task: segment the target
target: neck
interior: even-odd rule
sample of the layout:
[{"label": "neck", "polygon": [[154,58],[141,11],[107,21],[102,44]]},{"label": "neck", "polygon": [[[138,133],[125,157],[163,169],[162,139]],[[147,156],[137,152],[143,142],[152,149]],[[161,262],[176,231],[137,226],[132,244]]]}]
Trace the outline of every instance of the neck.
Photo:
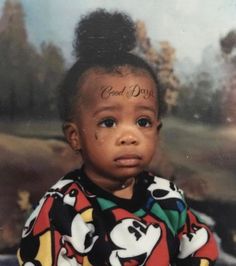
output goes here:
[{"label": "neck", "polygon": [[132,198],[133,194],[133,190],[135,183],[136,178],[134,177],[128,177],[127,179],[123,180],[119,180],[112,178],[107,178],[103,176],[96,174],[95,174],[85,167],[84,170],[89,179],[98,186],[105,190],[106,191],[118,197],[128,199]]},{"label": "neck", "polygon": [[127,180],[126,184],[122,185],[119,189],[113,192],[113,196],[114,195],[118,197],[127,199],[131,199],[133,195],[133,190],[135,182],[136,179],[133,176],[131,179]]}]

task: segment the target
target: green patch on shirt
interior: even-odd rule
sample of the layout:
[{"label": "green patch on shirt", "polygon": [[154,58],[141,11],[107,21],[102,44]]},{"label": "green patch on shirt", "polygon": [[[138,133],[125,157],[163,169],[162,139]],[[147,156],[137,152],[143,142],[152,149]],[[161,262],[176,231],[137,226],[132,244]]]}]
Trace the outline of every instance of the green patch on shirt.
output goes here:
[{"label": "green patch on shirt", "polygon": [[107,200],[103,198],[97,198],[97,200],[102,210],[106,210],[114,207],[117,205],[115,203],[109,200]]}]

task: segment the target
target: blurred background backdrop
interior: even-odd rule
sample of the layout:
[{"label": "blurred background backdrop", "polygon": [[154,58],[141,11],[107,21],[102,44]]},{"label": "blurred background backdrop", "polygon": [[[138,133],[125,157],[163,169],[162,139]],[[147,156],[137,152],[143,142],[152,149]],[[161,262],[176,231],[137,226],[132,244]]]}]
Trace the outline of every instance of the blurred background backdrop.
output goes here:
[{"label": "blurred background backdrop", "polygon": [[157,153],[150,167],[157,174],[173,179],[185,191],[188,202],[214,230],[221,250],[218,265],[236,265],[236,102],[236,0],[151,0],[147,1],[137,0],[85,0],[0,0],[0,189],[0,265],[10,265],[9,258],[14,263],[14,255],[18,246],[24,221],[34,206],[46,190],[60,177],[68,171],[79,166],[82,162],[68,147],[63,138],[57,110],[56,98],[58,85],[62,79],[65,72],[74,62],[72,45],[75,26],[81,16],[97,8],[104,8],[108,10],[120,10],[129,13],[137,24],[138,45],[136,51],[146,58],[152,64],[159,76],[165,95],[166,108],[163,120],[162,141],[157,148]]}]

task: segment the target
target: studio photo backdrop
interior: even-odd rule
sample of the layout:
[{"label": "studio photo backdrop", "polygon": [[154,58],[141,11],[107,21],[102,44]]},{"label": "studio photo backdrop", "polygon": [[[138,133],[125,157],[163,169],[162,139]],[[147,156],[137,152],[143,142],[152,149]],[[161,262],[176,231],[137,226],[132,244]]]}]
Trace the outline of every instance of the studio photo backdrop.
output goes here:
[{"label": "studio photo backdrop", "polygon": [[22,228],[27,217],[45,191],[67,172],[81,165],[81,158],[73,153],[64,140],[58,115],[56,98],[57,90],[65,72],[75,61],[72,44],[75,26],[81,16],[97,8],[103,8],[110,11],[119,10],[129,13],[136,22],[138,41],[136,51],[150,62],[158,74],[165,94],[166,105],[161,133],[162,142],[158,144],[156,155],[150,166],[150,170],[159,175],[172,179],[184,190],[189,203],[214,230],[220,248],[220,258],[217,265],[236,265],[236,86],[236,0],[207,0],[203,1],[193,0],[128,0],[111,1],[107,0],[73,0],[69,1],[59,0],[0,0],[0,190],[0,265],[16,265],[15,254],[20,240]]}]

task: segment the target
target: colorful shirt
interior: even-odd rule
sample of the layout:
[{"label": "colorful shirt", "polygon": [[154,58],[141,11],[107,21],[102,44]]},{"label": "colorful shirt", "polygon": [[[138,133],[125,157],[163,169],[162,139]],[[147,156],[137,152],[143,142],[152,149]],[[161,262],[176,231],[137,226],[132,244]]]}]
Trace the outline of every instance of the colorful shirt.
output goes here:
[{"label": "colorful shirt", "polygon": [[28,219],[23,230],[22,239],[18,255],[20,265],[40,265],[47,266],[51,265],[68,266],[82,265],[87,266],[103,266],[107,265],[120,266],[144,265],[148,266],[191,265],[212,265],[217,257],[217,247],[212,233],[209,229],[187,206],[181,190],[168,180],[148,174],[144,172],[138,176],[134,189],[133,197],[129,199],[118,198],[95,185],[80,168],[68,174],[60,180],[46,193]]}]

